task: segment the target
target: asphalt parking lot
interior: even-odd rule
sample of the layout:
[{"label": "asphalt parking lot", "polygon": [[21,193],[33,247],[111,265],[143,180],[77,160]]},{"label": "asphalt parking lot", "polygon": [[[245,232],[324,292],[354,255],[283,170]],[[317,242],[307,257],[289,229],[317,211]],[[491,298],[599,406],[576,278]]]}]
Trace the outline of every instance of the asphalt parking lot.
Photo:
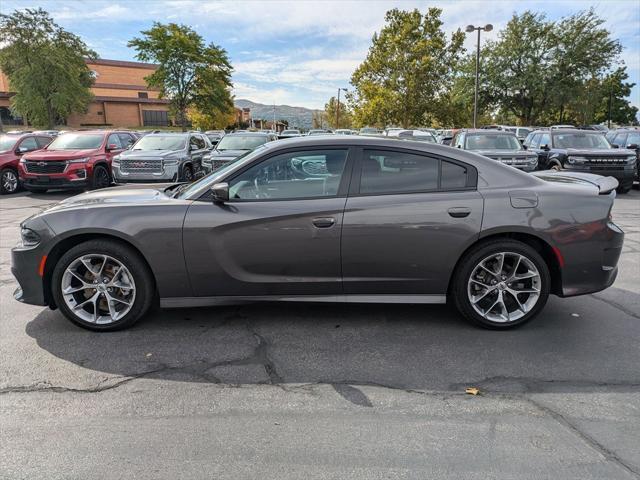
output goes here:
[{"label": "asphalt parking lot", "polygon": [[[187,478],[335,479],[410,478],[625,479],[640,476],[640,194],[637,189],[616,199],[613,219],[627,232],[617,283],[604,292],[572,299],[551,298],[541,317],[520,329],[506,332],[483,331],[469,325],[444,306],[263,304],[154,312],[130,330],[101,335],[72,326],[58,311],[16,303],[11,297],[16,285],[10,272],[10,248],[19,240],[18,222],[67,194],[20,194],[0,199],[0,479]],[[465,395],[465,387],[478,387],[480,396]]]}]

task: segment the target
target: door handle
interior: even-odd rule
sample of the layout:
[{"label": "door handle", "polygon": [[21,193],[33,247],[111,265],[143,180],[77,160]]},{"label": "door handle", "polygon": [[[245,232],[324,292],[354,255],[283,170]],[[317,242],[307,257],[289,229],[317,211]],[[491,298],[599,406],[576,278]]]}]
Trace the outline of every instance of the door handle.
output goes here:
[{"label": "door handle", "polygon": [[327,228],[332,227],[335,223],[335,218],[331,217],[320,217],[312,220],[313,225],[317,227],[318,228]]},{"label": "door handle", "polygon": [[462,218],[466,217],[471,213],[471,209],[467,207],[453,207],[449,209],[448,208],[448,212],[451,217],[456,218]]}]

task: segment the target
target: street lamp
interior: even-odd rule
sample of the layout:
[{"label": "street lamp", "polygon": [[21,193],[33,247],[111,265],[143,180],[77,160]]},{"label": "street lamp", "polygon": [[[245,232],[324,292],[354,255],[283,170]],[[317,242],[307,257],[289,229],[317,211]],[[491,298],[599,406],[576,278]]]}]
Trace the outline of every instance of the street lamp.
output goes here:
[{"label": "street lamp", "polygon": [[468,25],[465,30],[467,33],[471,33],[477,29],[477,44],[476,61],[475,84],[474,104],[473,127],[476,128],[477,126],[477,118],[478,96],[479,71],[480,51],[480,34],[481,30],[488,32],[492,31],[493,27],[491,24],[488,24],[483,27],[482,26],[476,27],[473,25]]},{"label": "street lamp", "polygon": [[340,92],[341,90],[345,92],[347,92],[347,89],[345,88],[338,88],[337,102],[336,117],[336,129],[339,129],[339,117],[340,99]]}]

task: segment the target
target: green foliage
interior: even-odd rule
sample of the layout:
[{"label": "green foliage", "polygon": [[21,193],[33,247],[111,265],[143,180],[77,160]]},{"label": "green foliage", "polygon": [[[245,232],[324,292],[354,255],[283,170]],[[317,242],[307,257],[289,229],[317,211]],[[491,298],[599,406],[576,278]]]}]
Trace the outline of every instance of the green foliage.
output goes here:
[{"label": "green foliage", "polygon": [[85,112],[93,97],[90,90],[93,80],[91,73],[85,62],[85,58],[96,59],[96,53],[89,49],[80,38],[56,25],[47,12],[41,9],[27,9],[8,15],[0,15],[0,45],[4,45],[0,50],[0,68],[8,77],[11,89],[17,93],[11,98],[13,110],[27,119],[31,125],[53,128],[57,122],[62,122],[71,114],[77,112]]},{"label": "green foliage", "polygon": [[[326,120],[330,128],[337,129],[351,128],[353,121],[352,114],[345,100],[340,102],[339,109],[336,97],[332,96],[329,101],[325,106],[324,111]],[[338,123],[336,123],[336,115],[338,112]]]},{"label": "green foliage", "polygon": [[217,112],[229,112],[233,107],[233,101],[230,93],[232,68],[225,50],[212,43],[205,45],[203,38],[188,26],[171,23],[166,25],[156,22],[151,29],[141,32],[142,37],[133,39],[128,42],[128,46],[135,48],[139,60],[158,64],[158,69],[145,79],[149,86],[159,88],[162,96],[170,100],[178,122],[186,131],[187,111],[190,107],[213,116]]},{"label": "green foliage", "polygon": [[405,127],[421,125],[428,119],[439,117],[438,107],[452,85],[454,73],[463,51],[464,34],[458,29],[447,41],[440,18],[442,10],[430,7],[423,16],[418,9],[409,12],[396,9],[388,11],[385,18],[386,24],[379,34],[374,34],[371,47],[365,60],[352,75],[351,81],[356,91],[349,96],[350,103],[354,106],[354,120],[356,125],[371,125],[380,126],[395,124]]}]

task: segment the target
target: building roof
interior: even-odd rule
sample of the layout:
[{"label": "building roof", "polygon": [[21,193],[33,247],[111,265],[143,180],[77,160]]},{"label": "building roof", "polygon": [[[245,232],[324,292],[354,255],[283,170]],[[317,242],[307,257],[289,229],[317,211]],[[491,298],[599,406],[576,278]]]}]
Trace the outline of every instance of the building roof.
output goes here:
[{"label": "building roof", "polygon": [[127,61],[114,60],[104,59],[99,58],[97,59],[85,59],[86,63],[89,64],[111,66],[115,66],[137,68],[142,68],[152,70],[156,70],[158,67],[158,65],[150,63]]}]

